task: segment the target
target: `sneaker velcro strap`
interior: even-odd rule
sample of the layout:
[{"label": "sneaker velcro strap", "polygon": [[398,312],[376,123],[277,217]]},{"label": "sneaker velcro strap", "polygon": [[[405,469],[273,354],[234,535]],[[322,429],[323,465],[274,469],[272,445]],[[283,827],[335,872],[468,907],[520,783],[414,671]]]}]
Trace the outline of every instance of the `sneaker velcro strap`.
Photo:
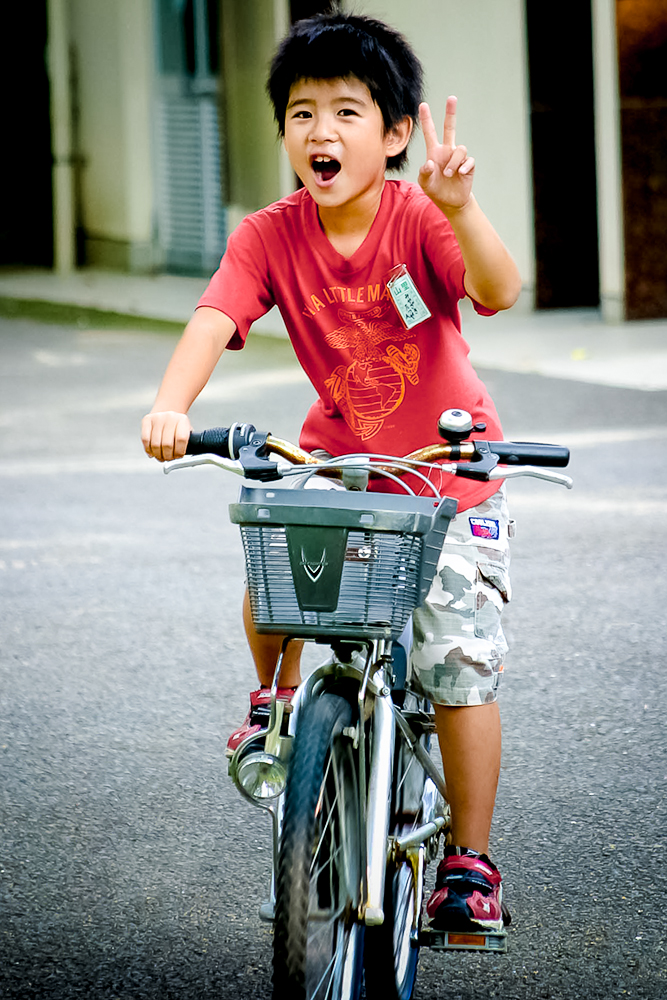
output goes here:
[{"label": "sneaker velcro strap", "polygon": [[478,887],[488,892],[501,882],[500,874],[493,864],[489,861],[481,857],[459,856],[453,855],[444,858],[438,868],[436,883],[437,889],[446,884],[456,886],[458,890],[465,885],[469,885],[471,888]]}]

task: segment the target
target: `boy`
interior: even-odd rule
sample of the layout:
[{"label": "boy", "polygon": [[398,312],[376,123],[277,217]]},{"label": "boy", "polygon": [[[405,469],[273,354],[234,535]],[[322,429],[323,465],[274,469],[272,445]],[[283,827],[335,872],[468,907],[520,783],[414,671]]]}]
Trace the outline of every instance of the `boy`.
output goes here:
[{"label": "boy", "polygon": [[[224,257],[173,355],[151,413],[143,420],[142,437],[147,453],[162,461],[183,455],[191,428],[186,412],[206,383],[225,348],[241,349],[251,324],[274,304],[280,308],[297,355],[320,396],[306,417],[299,443],[308,450],[323,449],[334,455],[365,450],[402,455],[434,440],[438,414],[450,407],[461,407],[486,424],[490,440],[503,437],[494,405],[468,360],[468,348],[461,336],[458,300],[468,295],[478,312],[488,314],[512,306],[520,292],[520,278],[513,260],[472,196],[474,162],[455,140],[456,98],[448,98],[442,143],[438,140],[428,105],[421,104],[422,68],[404,38],[380,22],[359,16],[332,13],[297,23],[282,43],[272,63],[268,87],[289,159],[304,188],[244,220],[230,237]],[[497,485],[447,477],[445,491],[459,502],[430,593],[414,617],[414,641],[410,659],[411,685],[433,702],[452,812],[452,843],[438,869],[436,890],[426,908],[436,926],[502,928],[501,876],[486,854],[500,764],[500,725],[496,693],[506,647],[500,622],[503,603],[509,599],[508,520],[503,491]],[[244,620],[261,687],[251,694],[250,715],[228,742],[231,750],[256,726],[253,710],[267,701],[281,639],[254,633],[246,597]],[[386,279],[397,265],[404,265],[430,314],[408,330],[387,292]],[[385,171],[402,166],[417,116],[424,132],[427,158],[417,185],[385,179]],[[288,699],[300,679],[297,643],[281,667],[280,696]]]}]

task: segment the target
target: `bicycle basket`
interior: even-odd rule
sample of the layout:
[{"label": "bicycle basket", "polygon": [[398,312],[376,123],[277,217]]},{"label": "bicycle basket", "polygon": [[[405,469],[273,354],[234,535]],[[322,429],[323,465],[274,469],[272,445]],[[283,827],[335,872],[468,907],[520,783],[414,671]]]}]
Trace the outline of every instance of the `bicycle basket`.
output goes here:
[{"label": "bicycle basket", "polygon": [[413,609],[421,603],[432,581],[448,525],[456,510],[456,501],[390,494],[332,491],[267,489],[242,487],[239,503],[229,505],[231,521],[240,525],[245,554],[249,597],[254,624],[259,633],[283,633],[303,637],[398,638]]}]

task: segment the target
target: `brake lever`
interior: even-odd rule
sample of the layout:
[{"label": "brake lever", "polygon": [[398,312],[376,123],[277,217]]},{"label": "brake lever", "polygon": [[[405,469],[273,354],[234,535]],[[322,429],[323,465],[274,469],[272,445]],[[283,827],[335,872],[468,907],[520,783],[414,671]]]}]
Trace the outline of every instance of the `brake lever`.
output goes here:
[{"label": "brake lever", "polygon": [[186,456],[182,458],[173,460],[164,464],[163,471],[165,475],[177,470],[205,465],[213,465],[231,472],[244,478],[245,473],[240,462],[235,460],[227,459],[209,453],[196,456]]},{"label": "brake lever", "polygon": [[573,480],[564,474],[546,471],[542,468],[531,466],[522,466],[520,467],[499,467],[490,472],[488,477],[489,481],[494,481],[505,479],[518,478],[522,476],[530,477],[545,480],[556,484],[565,486],[568,490],[573,488]]},{"label": "brake lever", "polygon": [[489,481],[498,463],[498,456],[490,450],[489,442],[485,440],[475,440],[470,443],[475,447],[474,456],[470,462],[457,464],[456,475],[469,479],[485,482]]},{"label": "brake lever", "polygon": [[244,476],[249,479],[264,482],[274,481],[281,478],[278,472],[278,463],[267,458],[269,450],[267,445],[268,433],[255,433],[250,443],[240,448],[238,454],[240,463],[242,464]]}]

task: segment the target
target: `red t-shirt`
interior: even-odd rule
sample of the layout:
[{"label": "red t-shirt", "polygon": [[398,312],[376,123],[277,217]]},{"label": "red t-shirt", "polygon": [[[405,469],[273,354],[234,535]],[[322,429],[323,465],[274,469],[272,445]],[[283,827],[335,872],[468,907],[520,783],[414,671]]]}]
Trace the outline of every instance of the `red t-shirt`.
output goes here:
[{"label": "red t-shirt", "polygon": [[[229,238],[225,255],[198,305],[218,308],[233,320],[237,329],[228,347],[240,350],[253,322],[277,304],[299,360],[320,397],[306,415],[299,443],[306,449],[322,448],[335,456],[356,451],[401,455],[438,441],[437,420],[443,410],[457,406],[470,412],[474,422],[485,421],[489,440],[503,438],[498,415],[487,390],[468,360],[469,348],[462,336],[458,301],[465,296],[463,257],[449,222],[417,185],[402,181],[386,181],[379,210],[367,238],[349,260],[339,255],[321,228],[316,204],[305,189],[245,218]],[[385,286],[390,271],[404,263],[432,316],[407,331]],[[495,492],[499,485],[437,475],[445,492],[459,500],[459,511],[474,506]],[[428,487],[410,480],[417,492],[428,493]],[[489,310],[475,304],[477,311],[489,315]],[[380,489],[392,489],[388,481]]]}]

